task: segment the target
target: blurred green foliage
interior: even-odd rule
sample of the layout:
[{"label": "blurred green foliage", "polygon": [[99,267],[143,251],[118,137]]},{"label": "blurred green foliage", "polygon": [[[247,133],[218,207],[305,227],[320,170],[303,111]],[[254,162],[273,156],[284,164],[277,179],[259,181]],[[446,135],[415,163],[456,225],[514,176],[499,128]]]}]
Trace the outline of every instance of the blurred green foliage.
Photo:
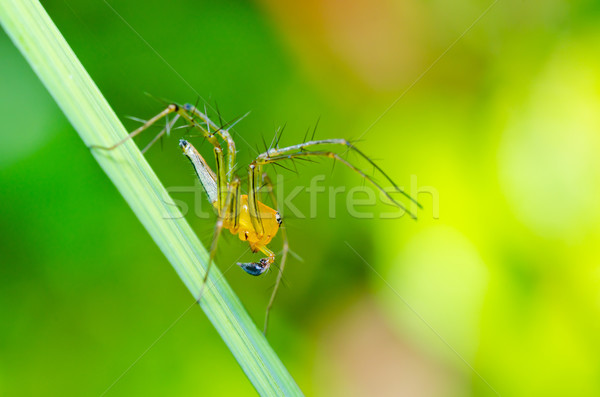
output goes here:
[{"label": "blurred green foliage", "polygon": [[[304,260],[291,259],[285,274],[286,283],[275,306],[269,340],[306,395],[492,396],[496,392],[509,396],[592,396],[600,394],[600,262],[599,258],[600,122],[600,6],[594,1],[499,2],[412,87],[413,82],[491,5],[491,1],[429,2],[355,1],[264,2],[119,1],[112,5],[153,49],[146,45],[103,1],[43,1],[45,7],[111,105],[132,130],[137,124],[125,116],[149,118],[164,106],[144,93],[179,102],[195,102],[199,94],[227,120],[252,112],[237,128],[240,165],[247,163],[279,126],[287,124],[282,144],[298,143],[320,117],[317,137],[363,138],[358,146],[373,157],[401,185],[409,188],[412,175],[420,188],[430,187],[439,194],[437,201],[425,193],[418,196],[425,207],[418,220],[356,219],[345,210],[345,195],[337,196],[336,218],[328,216],[328,195],[317,197],[317,218],[286,217],[292,250]],[[1,34],[0,110],[3,126],[0,133],[0,314],[0,395],[100,394],[191,304],[188,292],[102,172],[12,43]],[[113,395],[253,394],[253,388],[198,308],[185,315],[109,392]],[[194,186],[192,171],[171,137],[146,155],[166,186]],[[225,275],[260,325],[275,273],[257,280],[234,268]],[[352,172],[325,163],[301,165],[300,175],[283,171],[285,192],[309,184],[313,174],[325,173],[325,186],[357,186],[363,182]],[[246,249],[238,240],[226,237],[217,260],[224,272]],[[203,241],[209,241],[214,221],[188,216]],[[301,193],[293,203],[308,214],[310,194]],[[405,95],[371,128],[372,123],[410,86]],[[174,193],[174,197],[193,205],[192,193]],[[370,265],[345,245],[347,241]]]}]

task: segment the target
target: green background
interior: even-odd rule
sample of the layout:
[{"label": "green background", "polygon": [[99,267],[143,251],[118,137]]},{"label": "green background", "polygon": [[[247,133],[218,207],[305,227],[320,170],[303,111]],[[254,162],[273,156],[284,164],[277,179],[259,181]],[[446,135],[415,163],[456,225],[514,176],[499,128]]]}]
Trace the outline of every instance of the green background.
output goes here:
[{"label": "green background", "polygon": [[[170,101],[207,103],[228,120],[252,111],[236,128],[240,165],[248,163],[279,126],[287,125],[281,144],[296,144],[320,118],[317,138],[361,138],[359,148],[376,159],[398,184],[438,193],[418,195],[424,206],[416,223],[408,218],[380,219],[387,206],[358,209],[374,218],[361,220],[346,210],[344,193],[335,197],[336,215],[331,216],[329,188],[363,184],[358,176],[338,165],[332,173],[331,163],[299,164],[299,174],[277,170],[285,179],[278,188],[289,193],[297,186],[310,186],[312,176],[324,174],[326,190],[314,204],[305,190],[293,202],[307,218],[283,212],[292,250],[283,287],[274,308],[269,340],[306,395],[505,396],[592,396],[600,394],[600,256],[600,159],[600,8],[596,1],[497,2],[482,16],[492,1],[344,1],[273,2],[118,1],[113,4],[125,23],[102,1],[43,1],[50,15],[127,128],[139,125],[126,117],[150,118],[165,106],[145,93]],[[0,34],[0,201],[0,395],[100,395],[175,322],[174,326],[108,391],[106,395],[253,395],[253,388],[198,307],[179,318],[194,300],[104,174],[5,33]],[[231,265],[247,248],[236,239],[227,235],[216,260],[255,321],[260,324],[276,273],[254,279]],[[180,129],[146,154],[166,187],[195,190],[193,171],[177,146]],[[191,212],[186,216],[205,244],[210,242],[214,219],[200,219]],[[173,192],[173,197],[194,206],[192,192]],[[152,136],[139,137],[141,146]],[[209,158],[208,144],[201,151]]]}]

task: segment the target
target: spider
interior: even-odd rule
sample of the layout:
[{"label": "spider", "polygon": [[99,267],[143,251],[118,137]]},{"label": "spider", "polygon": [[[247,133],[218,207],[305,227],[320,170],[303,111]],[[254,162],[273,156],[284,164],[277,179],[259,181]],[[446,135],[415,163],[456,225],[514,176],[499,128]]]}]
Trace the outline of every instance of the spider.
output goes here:
[{"label": "spider", "polygon": [[[281,230],[283,245],[277,278],[265,313],[264,332],[266,333],[270,311],[276,296],[282,277],[289,249],[285,228],[281,228],[283,222],[279,211],[261,202],[258,197],[260,188],[266,186],[273,204],[277,208],[272,182],[263,167],[269,164],[277,164],[282,161],[315,157],[329,158],[350,168],[377,188],[388,199],[415,219],[415,215],[410,212],[371,177],[335,152],[326,150],[308,150],[328,146],[339,146],[356,153],[382,174],[395,190],[422,208],[418,202],[398,187],[387,174],[368,157],[350,142],[344,139],[309,140],[296,145],[279,148],[279,138],[276,134],[271,147],[259,155],[248,165],[248,194],[241,194],[241,181],[235,172],[236,162],[236,145],[228,131],[241,119],[225,127],[219,127],[195,106],[190,104],[180,105],[171,103],[162,111],[120,141],[109,147],[94,145],[89,147],[94,149],[113,150],[128,140],[133,138],[160,120],[166,118],[166,125],[141,152],[144,152],[166,133],[168,134],[180,118],[184,120],[189,128],[195,129],[213,146],[216,172],[212,170],[204,158],[192,144],[184,139],[180,139],[179,145],[185,155],[190,161],[200,182],[217,214],[217,219],[210,249],[209,262],[197,300],[200,301],[216,251],[219,238],[223,229],[227,229],[241,240],[247,242],[254,253],[261,252],[266,256],[255,262],[237,263],[247,274],[258,276],[269,270],[276,260],[276,255],[268,246],[277,233]],[[170,114],[174,114],[172,120],[167,119]]]}]

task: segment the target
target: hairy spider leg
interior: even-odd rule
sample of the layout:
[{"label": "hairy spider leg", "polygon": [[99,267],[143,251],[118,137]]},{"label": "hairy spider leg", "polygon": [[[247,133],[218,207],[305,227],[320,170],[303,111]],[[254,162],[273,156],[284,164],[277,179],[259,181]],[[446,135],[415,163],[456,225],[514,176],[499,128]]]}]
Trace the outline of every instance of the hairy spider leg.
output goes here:
[{"label": "hairy spider leg", "polygon": [[[263,333],[266,335],[268,326],[270,311],[272,307],[281,282],[286,262],[289,249],[289,245],[285,226],[280,228],[282,237],[282,249],[281,258],[279,264],[279,269],[273,290],[266,309],[265,316]],[[263,181],[267,187],[269,195],[273,203],[279,214],[279,208],[273,189],[273,183],[267,174],[263,172],[262,177]],[[280,227],[282,223],[281,216],[278,221]]]},{"label": "hairy spider leg", "polygon": [[154,145],[165,133],[169,134],[169,133],[180,117],[180,115],[176,114],[173,119],[169,122],[167,122],[167,126],[158,133],[141,151],[142,154],[146,153],[146,151],[150,149],[150,147]]},{"label": "hairy spider leg", "polygon": [[[127,141],[135,137],[161,119],[174,112],[177,112],[178,106],[174,104],[170,104],[169,106],[158,114],[147,121],[141,126],[135,130],[128,134],[128,136],[122,139],[114,144],[110,146],[94,145],[89,146],[90,149],[100,149],[110,151],[115,149]],[[158,134],[162,136],[167,129],[165,126],[165,129]]]},{"label": "hairy spider leg", "polygon": [[307,148],[325,145],[342,145],[355,152],[369,163],[391,183],[395,190],[406,197],[420,208],[422,208],[421,204],[397,186],[395,182],[372,160],[348,141],[344,139],[328,139],[324,140],[311,141],[295,145],[282,148],[272,148],[265,152],[258,155],[254,163],[258,165],[273,163],[280,161],[297,158],[304,158],[313,156],[322,157],[327,157],[341,163],[356,172],[379,190],[387,198],[398,207],[409,214],[414,219],[416,219],[416,215],[410,211],[402,204],[395,199],[379,184],[362,170],[343,158],[337,153],[330,151],[308,151]]},{"label": "hairy spider leg", "polygon": [[[147,150],[160,138],[167,132],[170,131],[174,124],[181,118],[185,120],[189,125],[201,132],[202,136],[216,148],[222,148],[214,133],[217,133],[223,140],[227,141],[228,151],[227,156],[235,162],[235,145],[229,134],[219,128],[205,115],[197,110],[193,105],[187,104],[181,106],[175,103],[171,103],[165,109],[138,128],[116,143],[110,146],[94,145],[88,146],[92,149],[113,150],[129,140],[135,137],[156,123],[156,122],[172,113],[176,113],[175,117],[168,123],[143,150],[144,153]],[[227,181],[231,181],[231,175],[229,175]],[[200,118],[201,122],[195,119],[195,117]],[[225,176],[226,170],[223,170]]]},{"label": "hairy spider leg", "polygon": [[[225,222],[230,220],[239,213],[236,209],[237,203],[237,199],[235,199],[235,193],[240,191],[238,190],[240,182],[237,178],[232,181],[230,185],[232,189],[227,191],[224,203],[224,207],[221,208],[217,216],[217,220],[215,224],[215,228],[213,233],[213,237],[210,250],[209,261],[197,299],[198,303],[202,297],[211,269],[213,265],[217,250],[218,242],[222,231],[226,224]],[[233,220],[231,224],[236,224],[238,220]]]},{"label": "hairy spider leg", "polygon": [[237,120],[230,125],[225,130],[225,126],[219,127],[213,122],[208,117],[205,113],[201,112],[197,107],[189,104],[185,104],[184,108],[205,122],[209,130],[212,128],[223,140],[228,146],[226,165],[227,163],[227,179],[229,183],[233,177],[233,171],[235,168],[235,162],[236,148],[235,143],[229,132],[229,128],[232,128],[240,119]]}]

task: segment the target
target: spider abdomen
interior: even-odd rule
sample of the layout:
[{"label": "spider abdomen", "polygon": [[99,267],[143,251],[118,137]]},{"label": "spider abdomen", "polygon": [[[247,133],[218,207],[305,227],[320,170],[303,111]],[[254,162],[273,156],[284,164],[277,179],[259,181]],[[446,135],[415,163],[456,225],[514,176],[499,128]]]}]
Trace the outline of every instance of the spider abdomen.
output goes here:
[{"label": "spider abdomen", "polygon": [[[234,219],[225,219],[223,227],[227,228],[233,234],[237,234],[240,240],[245,241],[249,243],[253,252],[259,251],[261,247],[268,245],[279,229],[281,219],[277,211],[261,202],[258,202],[258,219],[253,220],[249,208],[247,195],[240,195],[239,218],[237,226],[234,223]],[[255,224],[262,225],[262,230],[256,230]]]}]

